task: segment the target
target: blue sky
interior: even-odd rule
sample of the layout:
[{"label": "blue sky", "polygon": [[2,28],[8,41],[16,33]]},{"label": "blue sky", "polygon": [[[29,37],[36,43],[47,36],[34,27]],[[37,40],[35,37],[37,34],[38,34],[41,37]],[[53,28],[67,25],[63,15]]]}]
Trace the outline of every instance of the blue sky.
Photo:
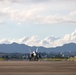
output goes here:
[{"label": "blue sky", "polygon": [[[39,35],[37,36],[41,39],[42,39],[48,36],[54,35],[55,36],[62,37],[60,38],[64,37],[65,34],[69,34],[73,32],[75,30],[76,26],[76,25],[72,24],[73,25],[69,24],[61,24],[63,25],[59,24],[55,25],[56,24],[50,25],[44,25],[38,24],[40,25],[33,24],[32,26],[31,24],[23,25],[25,24],[21,25],[16,25],[16,24],[11,22],[11,23],[6,24],[8,25],[4,25],[2,26],[1,24],[0,29],[0,36],[1,40],[3,38],[10,38],[14,39],[12,38],[16,39],[27,36]],[[14,26],[11,26],[12,25]]]},{"label": "blue sky", "polygon": [[0,39],[17,39],[21,38],[26,37],[38,36],[38,39],[42,40],[43,39],[49,36],[53,36],[61,38],[64,38],[65,35],[70,34],[75,31],[76,27],[76,0],[0,0]]}]

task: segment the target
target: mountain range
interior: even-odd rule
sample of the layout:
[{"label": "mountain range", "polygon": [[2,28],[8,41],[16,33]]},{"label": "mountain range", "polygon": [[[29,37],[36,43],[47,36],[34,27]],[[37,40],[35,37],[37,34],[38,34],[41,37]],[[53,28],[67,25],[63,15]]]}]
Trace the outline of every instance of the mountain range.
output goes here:
[{"label": "mountain range", "polygon": [[76,44],[74,43],[65,44],[62,46],[57,47],[53,48],[47,48],[39,46],[40,47],[33,46],[33,47],[23,44],[14,43],[10,44],[0,44],[0,52],[7,53],[17,53],[15,52],[20,53],[29,53],[30,52],[29,49],[32,51],[37,49],[35,48],[38,48],[38,52],[44,52],[48,53],[51,52],[61,52],[74,51],[72,52],[76,51]]}]

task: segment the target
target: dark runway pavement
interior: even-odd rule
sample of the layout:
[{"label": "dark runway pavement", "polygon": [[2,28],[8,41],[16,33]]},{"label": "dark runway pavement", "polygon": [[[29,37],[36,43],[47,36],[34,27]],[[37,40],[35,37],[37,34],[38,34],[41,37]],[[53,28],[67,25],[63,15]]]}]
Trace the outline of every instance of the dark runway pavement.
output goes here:
[{"label": "dark runway pavement", "polygon": [[0,61],[0,75],[76,75],[76,62],[74,61]]}]

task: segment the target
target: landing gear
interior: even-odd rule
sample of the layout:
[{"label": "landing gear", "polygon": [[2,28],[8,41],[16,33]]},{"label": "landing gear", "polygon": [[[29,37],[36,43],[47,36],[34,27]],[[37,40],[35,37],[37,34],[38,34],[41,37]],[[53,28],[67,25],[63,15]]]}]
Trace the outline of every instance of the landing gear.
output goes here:
[{"label": "landing gear", "polygon": [[38,61],[40,59],[37,57],[29,57],[29,60],[32,61]]},{"label": "landing gear", "polygon": [[35,57],[33,54],[30,54],[28,57],[30,61],[37,61],[41,58],[39,54],[38,53]]}]

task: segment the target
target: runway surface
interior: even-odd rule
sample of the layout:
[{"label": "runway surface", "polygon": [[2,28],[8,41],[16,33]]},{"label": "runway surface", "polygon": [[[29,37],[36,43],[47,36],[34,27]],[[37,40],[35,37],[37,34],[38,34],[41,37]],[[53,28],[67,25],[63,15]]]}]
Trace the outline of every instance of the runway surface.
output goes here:
[{"label": "runway surface", "polygon": [[0,61],[0,75],[76,75],[76,62],[74,61],[37,61],[39,62],[35,61],[30,61],[32,62],[28,61]]}]

